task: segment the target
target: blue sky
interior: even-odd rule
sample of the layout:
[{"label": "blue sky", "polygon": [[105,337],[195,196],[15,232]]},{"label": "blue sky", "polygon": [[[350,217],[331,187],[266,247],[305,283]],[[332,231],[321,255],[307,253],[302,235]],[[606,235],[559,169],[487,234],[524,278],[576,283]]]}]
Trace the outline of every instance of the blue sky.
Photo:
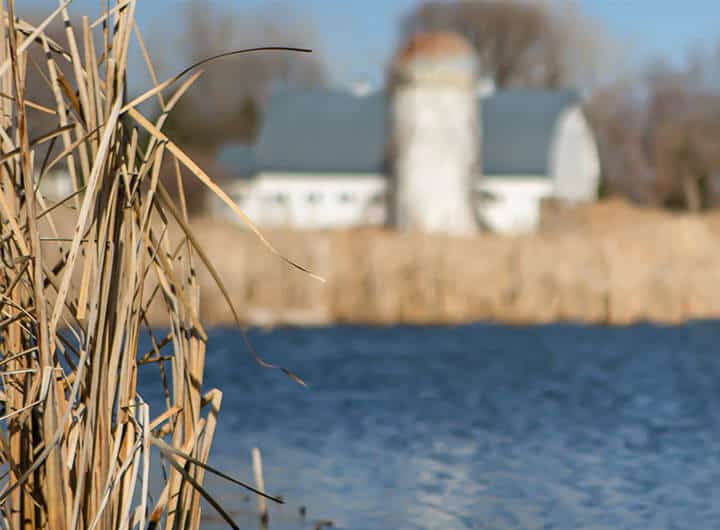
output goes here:
[{"label": "blue sky", "polygon": [[[636,65],[655,56],[667,57],[674,61],[681,60],[686,50],[692,46],[707,46],[720,41],[720,0],[577,0],[582,10],[599,21],[613,38],[619,40],[625,61]],[[328,60],[331,75],[336,82],[347,83],[362,79],[377,81],[381,78],[383,66],[396,44],[396,31],[399,18],[416,4],[416,0],[295,0],[284,2],[315,21],[321,40],[316,46]],[[146,36],[156,28],[163,29],[168,23],[167,14],[180,4],[189,0],[139,0],[138,5],[138,21]],[[261,6],[270,3],[257,0],[213,0],[218,4],[231,5],[238,9]],[[73,11],[96,10],[100,0],[75,0],[71,6]],[[58,4],[51,0],[21,0],[18,5],[41,6],[47,9]]]}]

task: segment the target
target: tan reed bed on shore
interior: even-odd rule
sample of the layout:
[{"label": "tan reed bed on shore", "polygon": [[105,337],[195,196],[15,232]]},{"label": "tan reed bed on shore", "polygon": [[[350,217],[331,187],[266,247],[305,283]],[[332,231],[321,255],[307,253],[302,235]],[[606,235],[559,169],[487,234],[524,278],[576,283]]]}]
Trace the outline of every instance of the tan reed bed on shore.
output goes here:
[{"label": "tan reed bed on shore", "polygon": [[[0,213],[2,236],[0,247],[0,370],[2,415],[0,431],[0,518],[3,528],[42,528],[55,530],[140,528],[197,529],[200,525],[200,499],[205,498],[232,527],[232,520],[202,487],[205,472],[219,473],[205,465],[217,424],[222,395],[218,389],[202,389],[207,334],[198,318],[199,300],[196,267],[210,266],[189,227],[181,175],[199,179],[230,204],[223,192],[161,130],[169,112],[200,73],[193,68],[159,84],[134,19],[137,0],[119,0],[97,20],[82,19],[81,26],[71,24],[65,0],[36,27],[19,17],[12,0],[0,8]],[[125,93],[129,43],[138,41],[155,87],[130,102]],[[39,182],[58,165],[67,165],[74,187],[68,197],[52,204],[39,192]],[[151,411],[135,387],[140,370],[153,370],[166,393],[166,409]],[[151,505],[148,493],[151,445],[157,448],[168,471],[161,494]],[[26,79],[30,68],[39,70],[54,107],[26,99]],[[181,201],[175,205],[159,180],[160,163],[169,156],[176,169]],[[170,328],[166,336],[155,336],[145,315],[151,304],[163,310]],[[56,127],[32,139],[28,127],[39,112],[53,117]],[[142,115],[137,105],[155,97],[163,112],[154,122]],[[49,24],[64,23],[65,44],[51,40],[46,31]],[[152,336],[152,348],[146,352],[137,350],[143,328]],[[58,214],[72,218],[73,228],[65,233],[54,218]],[[29,58],[32,47],[41,47],[44,63]]]}]

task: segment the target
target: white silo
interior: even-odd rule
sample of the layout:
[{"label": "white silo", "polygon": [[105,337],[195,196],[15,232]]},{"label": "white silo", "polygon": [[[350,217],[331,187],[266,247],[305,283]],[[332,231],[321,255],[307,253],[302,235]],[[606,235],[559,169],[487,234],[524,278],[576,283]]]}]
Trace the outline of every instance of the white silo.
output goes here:
[{"label": "white silo", "polygon": [[477,98],[476,57],[473,49],[467,41],[454,33],[434,32],[417,34],[401,47],[391,64],[388,82],[389,105],[390,157],[392,176],[392,221],[397,228],[403,230],[466,235],[476,232],[477,224],[471,201],[471,182],[479,167],[478,157],[480,141]]}]

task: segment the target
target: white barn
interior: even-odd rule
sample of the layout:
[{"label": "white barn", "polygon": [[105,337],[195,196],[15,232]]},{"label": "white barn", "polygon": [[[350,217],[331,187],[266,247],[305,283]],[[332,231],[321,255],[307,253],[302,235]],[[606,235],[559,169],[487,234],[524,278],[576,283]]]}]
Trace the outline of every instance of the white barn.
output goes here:
[{"label": "white barn", "polygon": [[533,231],[538,225],[540,200],[550,197],[573,202],[591,201],[597,199],[600,174],[599,154],[593,135],[581,108],[578,96],[573,90],[544,91],[534,90],[513,90],[497,93],[483,99],[478,111],[481,116],[483,134],[482,151],[482,177],[476,181],[475,190],[480,223],[489,230],[504,233],[517,233]]},{"label": "white barn", "polygon": [[[387,215],[387,189],[383,166],[385,105],[381,94],[355,94],[347,92],[323,90],[283,90],[274,90],[267,102],[263,126],[256,145],[252,147],[234,144],[225,145],[218,154],[218,163],[235,176],[227,191],[253,222],[260,226],[317,229],[384,225]],[[217,202],[216,206],[225,214],[231,213]]]},{"label": "white barn", "polygon": [[[230,195],[258,226],[321,229],[391,224],[400,229],[466,234],[482,229],[503,233],[531,232],[539,226],[540,200],[552,197],[574,202],[596,200],[600,173],[599,153],[575,91],[508,90],[488,94],[472,88],[465,47],[446,34],[425,36],[420,45],[407,44],[397,55],[413,67],[410,75],[403,74],[400,85],[391,82],[389,91],[372,93],[313,89],[276,89],[266,102],[264,120],[255,146],[227,145],[220,150],[218,161],[235,177],[227,189]],[[438,128],[437,133],[425,134],[420,128]],[[220,212],[230,211],[218,205]]]}]

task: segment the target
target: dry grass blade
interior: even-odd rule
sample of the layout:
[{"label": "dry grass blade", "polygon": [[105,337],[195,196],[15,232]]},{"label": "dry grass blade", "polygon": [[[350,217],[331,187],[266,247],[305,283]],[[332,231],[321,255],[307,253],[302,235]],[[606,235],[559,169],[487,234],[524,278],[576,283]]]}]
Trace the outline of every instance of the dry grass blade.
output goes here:
[{"label": "dry grass blade", "polygon": [[203,65],[218,59],[230,56],[255,52],[268,51],[292,51],[310,53],[311,49],[288,47],[271,46],[267,47],[258,47],[232,51],[212,56],[197,62],[170,78],[139,96],[122,108],[124,112],[139,105],[153,96],[160,93],[166,88],[179,80],[193,70]]},{"label": "dry grass blade", "polygon": [[[57,128],[53,131],[44,134],[29,141],[29,147],[33,148],[38,146],[47,141],[52,139],[73,128],[72,126],[69,125]],[[13,157],[19,156],[22,152],[21,148],[13,149],[15,150],[0,154],[0,164]]]},{"label": "dry grass blade", "polygon": [[[159,84],[133,16],[139,0],[102,1],[102,15],[91,23],[87,18],[75,29],[64,0],[36,27],[22,18],[11,0],[0,5],[0,263],[0,398],[4,407],[0,435],[0,462],[8,470],[0,479],[0,527],[54,530],[130,529],[162,526],[167,530],[197,530],[200,526],[200,498],[206,499],[234,529],[234,522],[202,486],[206,471],[279,502],[207,464],[221,405],[221,391],[203,389],[206,336],[199,315],[199,287],[193,263],[199,258],[211,271],[231,307],[232,301],[191,231],[184,201],[177,208],[159,181],[160,168],[168,154],[173,164],[182,164],[226,202],[230,199],[183,151],[160,131],[170,111],[201,72],[190,72],[206,62],[238,53],[285,48],[275,47],[229,52],[200,62]],[[125,93],[129,45],[134,33],[155,86],[128,104]],[[150,408],[136,388],[140,371],[159,370],[166,406],[151,422]],[[172,466],[154,510],[149,514],[150,455],[154,444]],[[167,336],[158,342],[150,329],[153,348],[146,356],[139,346],[151,304],[164,311],[170,324]],[[25,98],[29,52],[34,45],[45,55],[42,66],[32,61],[47,90],[36,101],[54,101],[54,109]],[[51,202],[43,196],[41,182],[51,170],[65,168],[72,188]],[[154,124],[142,115],[136,106],[156,96],[163,111]],[[46,119],[58,120],[50,131],[30,139],[35,111]],[[53,21],[64,23],[65,47],[47,36],[47,29]],[[96,56],[94,28],[102,34],[102,48]],[[272,252],[281,255],[235,208]],[[162,90],[178,82],[175,92],[165,100]],[[135,123],[150,132],[145,141]]]},{"label": "dry grass blade", "polygon": [[161,450],[164,454],[168,455],[172,454],[180,457],[187,462],[200,466],[214,474],[232,483],[242,487],[256,494],[280,504],[285,504],[282,499],[258,490],[248,484],[238,480],[209,465],[178,450],[173,448],[158,438],[152,437],[152,443]]},{"label": "dry grass blade", "polygon": [[276,249],[232,199],[194,162],[175,144],[145,117],[131,107],[128,112],[131,117],[157,140],[166,144],[166,148],[189,170],[205,185],[223,201],[253,232],[271,252],[293,267],[307,274],[315,279],[325,283],[325,279],[286,257]]},{"label": "dry grass blade", "polygon": [[[22,55],[52,21],[70,4],[72,0],[66,0],[39,25],[38,25],[26,39],[22,45],[17,50],[17,56]],[[4,75],[12,65],[13,58],[7,58],[0,66],[0,76]],[[3,20],[2,23],[11,25],[15,22],[11,20]]]},{"label": "dry grass blade", "polygon": [[161,184],[158,189],[159,195],[161,200],[181,227],[189,241],[207,268],[231,311],[236,324],[241,332],[241,337],[246,348],[260,366],[273,369],[279,369],[295,381],[303,386],[307,386],[305,382],[298,376],[291,371],[281,366],[269,363],[262,358],[256,351],[242,328],[242,322],[228,291],[216,269],[194,235],[190,226],[186,223],[172,203],[169,194]]},{"label": "dry grass blade", "polygon": [[182,475],[183,479],[190,483],[203,497],[221,516],[234,530],[239,530],[239,527],[235,523],[230,516],[210,494],[189,474],[187,470],[176,461],[174,457],[168,455],[167,458],[170,463],[175,470]]}]

